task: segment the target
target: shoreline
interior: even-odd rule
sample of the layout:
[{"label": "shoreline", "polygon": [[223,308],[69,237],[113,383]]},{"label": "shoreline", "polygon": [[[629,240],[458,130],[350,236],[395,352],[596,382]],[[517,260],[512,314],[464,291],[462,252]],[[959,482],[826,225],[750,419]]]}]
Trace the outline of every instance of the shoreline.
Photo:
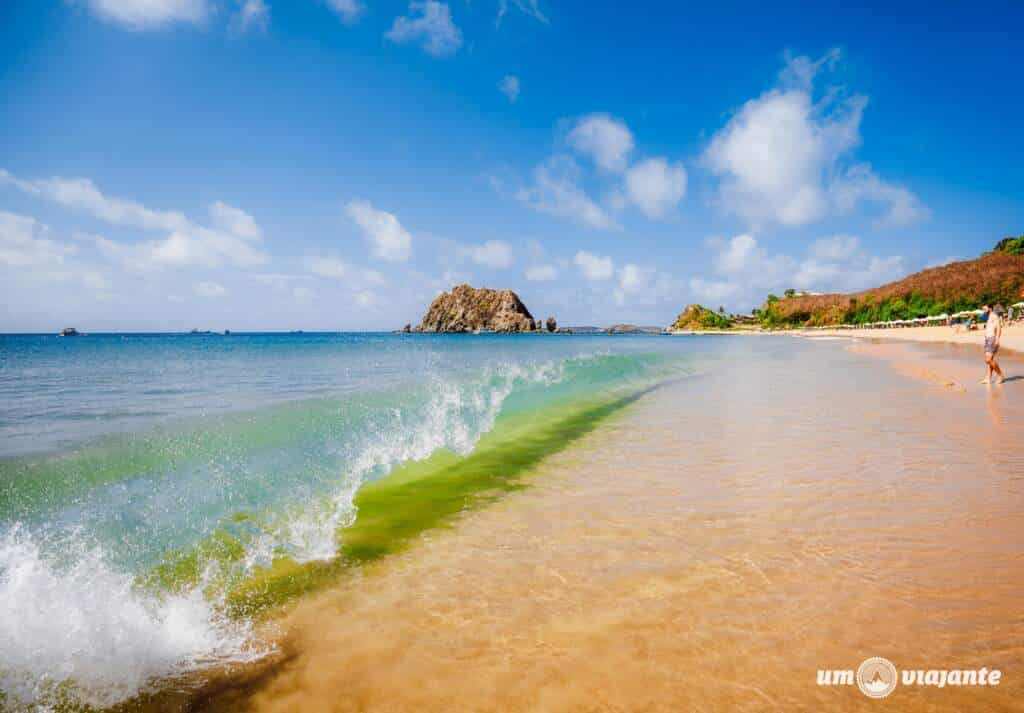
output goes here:
[{"label": "shoreline", "polygon": [[[795,335],[807,338],[820,337],[824,336],[924,343],[946,343],[977,347],[980,355],[984,342],[984,330],[954,332],[952,327],[940,326],[935,327],[927,326],[887,329],[849,329],[793,330]],[[1024,325],[1014,324],[1004,327],[1000,345],[1000,352],[1008,351],[1018,353],[1024,353]]]},{"label": "shoreline", "polygon": [[[861,343],[855,350],[827,341],[765,355],[754,370],[731,363],[720,373],[682,381],[646,396],[575,443],[541,462],[529,487],[457,518],[450,528],[426,531],[414,546],[373,564],[354,587],[335,587],[298,602],[281,621],[281,657],[269,666],[241,671],[209,686],[189,707],[196,711],[551,710],[867,710],[874,704],[854,688],[815,685],[817,668],[854,666],[870,655],[887,656],[900,667],[1001,669],[1005,674],[999,687],[947,689],[902,686],[892,695],[901,710],[951,711],[978,708],[1010,710],[1023,691],[1021,641],[1024,624],[1015,614],[1024,575],[1016,565],[1023,498],[1014,484],[1022,457],[1011,436],[1022,410],[1011,394],[1024,393],[1021,383],[954,393],[936,389],[898,368],[900,360],[942,372],[972,368],[960,350]],[[830,408],[813,408],[827,392]]]}]

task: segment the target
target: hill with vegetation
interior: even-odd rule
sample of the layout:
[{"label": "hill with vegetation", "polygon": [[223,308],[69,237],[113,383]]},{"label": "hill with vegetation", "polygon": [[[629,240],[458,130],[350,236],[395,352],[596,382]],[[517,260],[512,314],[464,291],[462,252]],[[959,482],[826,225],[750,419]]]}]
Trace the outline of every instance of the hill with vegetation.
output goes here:
[{"label": "hill with vegetation", "polygon": [[985,303],[1009,305],[1024,299],[1024,236],[1001,240],[992,251],[974,260],[962,261],[924,270],[883,286],[851,294],[795,295],[781,298],[770,294],[763,306],[756,313],[762,325],[767,327],[808,325],[859,324],[930,316],[976,308]]},{"label": "hill with vegetation", "polygon": [[724,313],[722,309],[717,313],[698,304],[690,304],[676,319],[670,328],[679,331],[696,331],[712,329],[728,329],[734,324]]}]

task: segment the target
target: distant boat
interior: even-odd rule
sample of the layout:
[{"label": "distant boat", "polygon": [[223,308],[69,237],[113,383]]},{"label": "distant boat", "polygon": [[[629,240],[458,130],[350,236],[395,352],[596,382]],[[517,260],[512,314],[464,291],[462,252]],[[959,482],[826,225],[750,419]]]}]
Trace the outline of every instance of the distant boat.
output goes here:
[{"label": "distant boat", "polygon": [[224,330],[223,334],[227,336],[227,335],[231,335],[231,330],[227,329],[225,330]]},{"label": "distant boat", "polygon": [[59,334],[59,336],[66,337],[81,336],[77,329],[72,327],[67,328],[63,328]]},{"label": "distant boat", "polygon": [[195,328],[193,328],[190,332],[190,334],[195,335],[208,335],[212,333],[210,330],[202,330],[202,331]]}]

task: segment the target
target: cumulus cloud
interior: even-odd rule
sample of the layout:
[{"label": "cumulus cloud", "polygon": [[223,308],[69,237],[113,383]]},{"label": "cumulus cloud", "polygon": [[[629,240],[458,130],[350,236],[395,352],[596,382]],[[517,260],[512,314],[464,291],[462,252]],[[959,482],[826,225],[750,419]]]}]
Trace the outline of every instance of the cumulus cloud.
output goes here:
[{"label": "cumulus cloud", "polygon": [[574,264],[579,267],[585,278],[592,281],[602,281],[611,279],[614,274],[614,264],[612,258],[605,256],[598,256],[586,251],[578,251],[573,260]]},{"label": "cumulus cloud", "polygon": [[73,261],[80,251],[76,245],[51,238],[48,229],[34,218],[0,210],[0,273],[5,281],[26,280],[46,283],[51,282],[76,282],[92,290],[105,290],[111,287],[110,281],[100,270],[79,261]]},{"label": "cumulus cloud", "polygon": [[527,280],[537,282],[554,281],[557,277],[558,273],[555,267],[549,264],[542,264],[529,267],[525,270],[525,276]]},{"label": "cumulus cloud", "polygon": [[625,187],[626,197],[646,216],[651,219],[659,219],[664,217],[674,209],[686,193],[687,175],[681,163],[670,164],[665,158],[651,158],[636,163],[627,170],[625,176]]},{"label": "cumulus cloud", "polygon": [[587,227],[604,230],[619,229],[618,225],[603,208],[593,201],[578,184],[581,178],[579,168],[569,156],[555,156],[534,168],[534,185],[520,190],[516,195],[519,200],[536,211],[573,221]]},{"label": "cumulus cloud", "polygon": [[514,103],[517,99],[520,93],[521,88],[519,78],[513,75],[507,75],[498,83],[498,88],[501,93],[505,95],[510,102]]},{"label": "cumulus cloud", "polygon": [[150,269],[164,267],[182,267],[191,265],[213,267],[224,264],[246,267],[267,263],[269,257],[253,245],[261,240],[262,234],[254,219],[242,210],[221,202],[210,205],[211,219],[217,227],[210,227],[194,223],[179,211],[154,210],[136,201],[105,195],[90,179],[54,177],[45,179],[22,179],[0,169],[0,182],[12,185],[28,194],[86,214],[114,226],[169,233],[164,239],[130,243],[122,243],[103,238],[96,239],[97,245],[108,258],[120,261],[132,269]]},{"label": "cumulus cloud", "polygon": [[394,214],[374,208],[370,202],[365,200],[353,200],[346,205],[345,214],[360,227],[365,238],[372,244],[374,256],[387,261],[398,262],[407,261],[411,254],[412,237],[403,227]]},{"label": "cumulus cloud", "polygon": [[442,57],[454,55],[462,45],[463,40],[461,30],[453,22],[450,9],[446,3],[435,0],[426,0],[422,2],[410,2],[408,16],[397,17],[392,27],[386,34],[386,38],[397,44],[416,43],[431,56]]},{"label": "cumulus cloud", "polygon": [[472,261],[479,265],[496,269],[508,268],[513,262],[512,248],[507,242],[493,240],[479,245],[467,246],[466,253]]},{"label": "cumulus cloud", "polygon": [[849,213],[862,201],[880,203],[885,209],[885,213],[874,222],[877,227],[898,227],[911,224],[930,216],[930,212],[910,190],[905,187],[883,181],[872,171],[870,165],[862,163],[849,167],[840,179],[833,182],[830,187],[831,195],[840,212]]},{"label": "cumulus cloud", "polygon": [[153,29],[180,22],[198,24],[203,23],[207,17],[210,9],[207,0],[88,0],[88,7],[99,17],[133,30],[144,30]]},{"label": "cumulus cloud", "polygon": [[634,146],[634,137],[627,125],[622,121],[603,113],[595,113],[582,117],[570,131],[567,138],[569,145],[579,153],[590,158],[597,166],[606,171],[617,172],[624,170]]},{"label": "cumulus cloud", "polygon": [[228,290],[223,286],[215,282],[209,281],[203,281],[193,285],[193,292],[198,296],[209,299],[215,299],[224,297],[228,294]]},{"label": "cumulus cloud", "polygon": [[270,9],[264,0],[240,0],[239,8],[232,21],[232,30],[237,33],[243,34],[251,30],[265,31],[268,27],[270,16]]},{"label": "cumulus cloud", "polygon": [[627,263],[617,272],[617,286],[613,293],[613,298],[616,304],[623,305],[633,296],[638,294],[647,289],[654,274],[653,270],[645,269],[635,264]]},{"label": "cumulus cloud", "polygon": [[42,226],[33,218],[0,210],[0,266],[19,268],[47,265],[63,265],[66,256],[73,254],[77,251],[76,246],[59,243],[42,236]]},{"label": "cumulus cloud", "polygon": [[603,181],[606,197],[602,204],[591,198],[584,186],[584,171],[571,153],[556,154],[534,168],[534,185],[518,191],[517,198],[535,210],[576,222],[587,227],[606,230],[621,229],[613,214],[633,204],[647,219],[658,220],[670,215],[685,195],[687,184],[687,173],[681,162],[670,162],[666,157],[652,157],[630,164],[630,158],[634,148],[634,136],[625,123],[604,113],[594,113],[577,120],[566,135],[566,144],[573,153],[586,159],[585,165],[593,164],[596,176],[586,175],[588,181]]},{"label": "cumulus cloud", "polygon": [[806,57],[790,57],[780,76],[780,85],[747,102],[712,139],[703,155],[703,162],[720,180],[718,200],[721,207],[755,225],[778,224],[796,226],[819,220],[834,212],[850,212],[862,199],[888,205],[886,223],[903,225],[926,214],[909,190],[883,181],[864,164],[847,168],[843,165],[861,141],[860,126],[868,98],[858,95],[842,98],[842,91],[832,91],[816,103],[813,97],[814,78],[824,69],[833,67],[840,57],[837,49],[814,61]]},{"label": "cumulus cloud", "polygon": [[769,254],[752,235],[742,234],[727,240],[713,239],[706,243],[714,256],[711,273],[690,278],[690,288],[697,296],[710,301],[735,300],[746,306],[757,304],[770,292],[780,292],[789,288],[826,292],[850,292],[891,282],[907,274],[902,256],[878,256],[869,254],[856,236],[837,235],[817,239],[808,246],[803,256],[796,257],[784,254]]},{"label": "cumulus cloud", "polygon": [[358,0],[327,0],[327,4],[341,20],[345,24],[350,25],[355,23],[366,11],[365,5]]}]

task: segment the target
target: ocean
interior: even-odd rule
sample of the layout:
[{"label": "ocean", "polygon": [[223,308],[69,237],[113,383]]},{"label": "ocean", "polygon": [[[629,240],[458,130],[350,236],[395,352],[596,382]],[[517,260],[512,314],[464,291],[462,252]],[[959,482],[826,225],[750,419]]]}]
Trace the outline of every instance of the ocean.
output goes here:
[{"label": "ocean", "polygon": [[531,468],[649,389],[669,381],[691,377],[735,351],[735,340],[630,336],[311,334],[164,335],[100,334],[68,338],[46,335],[0,335],[0,612],[0,702],[12,707],[64,703],[112,706],[177,676],[212,666],[254,660],[269,652],[255,628],[278,606],[341,578],[363,563],[401,549],[432,527],[504,490],[518,489]]}]

